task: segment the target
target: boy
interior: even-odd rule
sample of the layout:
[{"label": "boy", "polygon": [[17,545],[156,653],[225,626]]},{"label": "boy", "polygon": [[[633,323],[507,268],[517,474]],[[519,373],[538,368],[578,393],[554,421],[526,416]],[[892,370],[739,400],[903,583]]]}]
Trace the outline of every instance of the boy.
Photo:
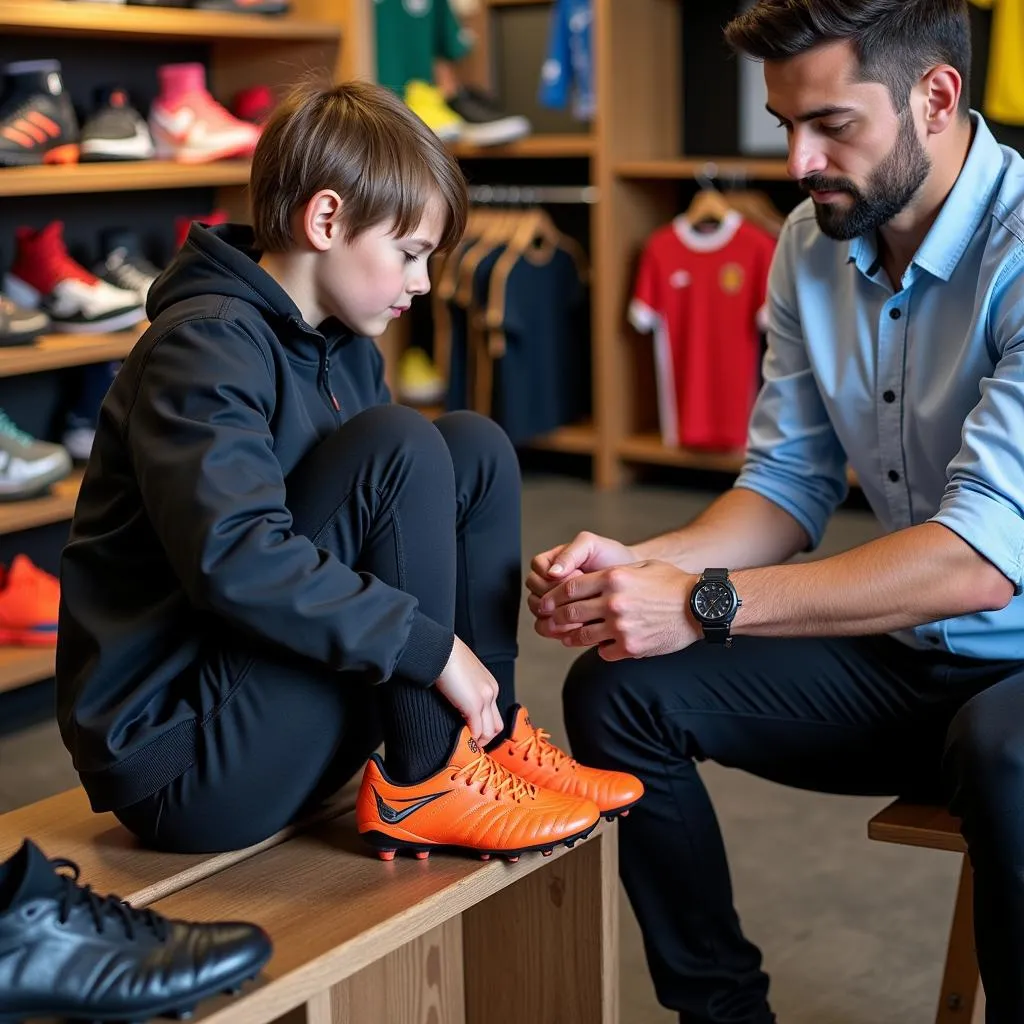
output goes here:
[{"label": "boy", "polygon": [[519,480],[514,451],[494,423],[463,412],[430,423],[411,410],[390,405],[375,337],[428,286],[427,256],[459,240],[466,218],[466,185],[458,167],[429,130],[386,89],[355,83],[324,89],[300,87],[271,116],[254,156],[250,185],[254,228],[193,226],[185,246],[148,295],[150,327],[122,368],[102,407],[93,450],[63,560],[57,672],[60,729],[95,810],[110,810],[146,843],[171,850],[207,852],[242,847],[264,839],[340,787],[384,739],[385,759],[370,758],[357,803],[358,829],[386,860],[402,847],[424,856],[437,845],[512,856],[584,837],[599,818],[626,810],[643,792],[632,776],[585,769],[554,747],[514,701],[513,671],[520,582]]}]

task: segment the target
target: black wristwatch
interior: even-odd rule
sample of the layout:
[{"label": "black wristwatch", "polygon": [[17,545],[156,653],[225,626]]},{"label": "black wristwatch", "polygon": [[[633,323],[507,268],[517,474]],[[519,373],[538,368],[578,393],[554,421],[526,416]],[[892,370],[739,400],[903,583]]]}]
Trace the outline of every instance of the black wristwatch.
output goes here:
[{"label": "black wristwatch", "polygon": [[690,608],[703,630],[704,639],[711,643],[731,646],[730,626],[742,603],[733,584],[730,580],[728,570],[721,568],[706,568],[690,594]]}]

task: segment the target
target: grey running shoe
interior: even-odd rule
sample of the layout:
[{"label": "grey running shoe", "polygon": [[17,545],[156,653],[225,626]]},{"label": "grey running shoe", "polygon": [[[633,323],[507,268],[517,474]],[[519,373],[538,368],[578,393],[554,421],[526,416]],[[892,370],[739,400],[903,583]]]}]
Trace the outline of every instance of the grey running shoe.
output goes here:
[{"label": "grey running shoe", "polygon": [[50,317],[41,310],[28,309],[17,305],[0,293],[0,346],[16,346],[29,344],[50,327]]},{"label": "grey running shoe", "polygon": [[68,452],[62,445],[39,441],[15,425],[4,411],[0,409],[0,501],[15,501],[37,496],[43,493],[54,483],[67,477],[72,469],[72,461]]}]

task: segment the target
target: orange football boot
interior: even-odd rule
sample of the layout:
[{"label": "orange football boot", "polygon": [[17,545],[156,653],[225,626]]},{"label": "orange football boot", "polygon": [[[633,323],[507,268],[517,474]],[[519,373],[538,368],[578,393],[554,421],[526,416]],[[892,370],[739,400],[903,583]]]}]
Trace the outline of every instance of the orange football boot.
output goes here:
[{"label": "orange football boot", "polygon": [[608,820],[624,814],[643,796],[644,788],[640,780],[627,773],[590,768],[581,764],[550,742],[548,732],[533,726],[525,707],[512,705],[513,725],[510,737],[490,752],[490,756],[504,767],[535,785],[545,789],[593,801]]},{"label": "orange football boot", "polygon": [[60,589],[58,579],[35,566],[26,555],[18,554],[13,560],[9,569],[0,568],[0,644],[47,647],[56,645]]},{"label": "orange football boot", "polygon": [[499,854],[514,862],[524,852],[539,851],[548,856],[561,842],[570,847],[590,834],[600,817],[597,806],[589,800],[539,789],[503,768],[479,748],[465,726],[460,730],[445,768],[421,782],[405,785],[390,780],[378,755],[371,756],[364,772],[356,807],[358,831],[384,861],[393,859],[398,849],[410,850],[420,859],[425,859],[433,848],[472,850],[484,859]]}]

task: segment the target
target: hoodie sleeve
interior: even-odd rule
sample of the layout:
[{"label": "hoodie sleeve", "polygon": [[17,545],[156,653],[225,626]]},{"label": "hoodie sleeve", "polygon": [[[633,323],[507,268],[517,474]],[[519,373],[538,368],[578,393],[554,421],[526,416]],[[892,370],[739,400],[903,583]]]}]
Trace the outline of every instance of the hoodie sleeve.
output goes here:
[{"label": "hoodie sleeve", "polygon": [[144,505],[170,562],[192,604],[210,610],[276,644],[340,670],[357,670],[383,682],[394,673],[425,686],[432,685],[448,660],[454,640],[452,631],[419,612],[416,598],[348,565],[293,530],[292,516],[285,504],[285,484],[269,426],[275,402],[274,373],[262,346],[238,325],[210,319],[185,322],[159,341],[150,352],[126,426],[127,440]]}]

